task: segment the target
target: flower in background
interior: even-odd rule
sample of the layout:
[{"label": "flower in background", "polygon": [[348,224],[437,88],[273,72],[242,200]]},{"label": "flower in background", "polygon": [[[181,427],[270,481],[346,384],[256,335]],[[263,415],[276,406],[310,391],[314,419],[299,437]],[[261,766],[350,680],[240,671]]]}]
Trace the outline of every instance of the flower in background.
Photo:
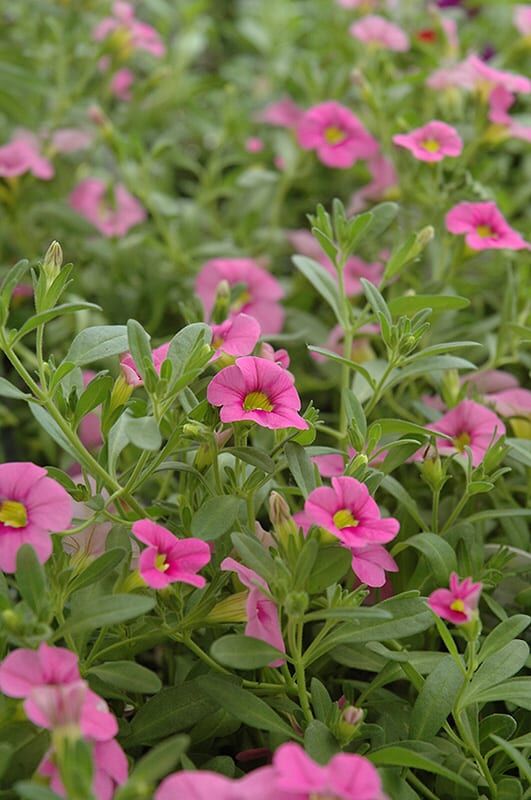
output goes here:
[{"label": "flower in background", "polygon": [[282,348],[275,350],[272,345],[264,341],[261,345],[258,353],[259,357],[272,361],[283,368],[288,369],[290,362],[290,357],[288,351]]},{"label": "flower in background", "polygon": [[[350,356],[351,360],[362,363],[376,357],[370,345],[369,339],[363,336],[353,338],[352,347]],[[324,348],[339,355],[344,356],[344,331],[341,325],[336,325],[330,332],[324,344]],[[372,334],[381,332],[378,324],[368,324],[361,327],[357,333],[363,333]],[[314,351],[310,351],[310,355],[312,359],[319,363],[326,363],[328,360],[326,356]]]},{"label": "flower in background", "polygon": [[489,447],[503,435],[506,431],[504,424],[494,412],[471,400],[463,400],[456,406],[437,421],[427,426],[431,431],[443,433],[452,438],[450,442],[448,439],[437,439],[437,449],[441,455],[450,455],[461,454],[465,452],[465,447],[469,447],[472,454],[472,463],[474,467],[478,466],[482,461]]},{"label": "flower in background", "polygon": [[463,61],[440,68],[430,75],[426,82],[429,87],[435,89],[442,89],[454,87],[480,91],[486,98],[491,90],[499,86],[504,87],[507,91],[517,93],[531,93],[531,80],[524,76],[492,67],[475,54],[471,54]]},{"label": "flower in background", "polygon": [[419,160],[427,162],[437,162],[442,160],[446,157],[457,157],[462,153],[463,143],[456,129],[445,123],[437,120],[433,120],[425,125],[413,130],[406,134],[400,134],[393,136],[393,142],[397,145],[407,149]]},{"label": "flower in background", "polygon": [[370,9],[374,7],[378,4],[378,0],[336,0],[339,5],[345,8],[357,8],[363,11]]},{"label": "flower in background", "polygon": [[446,227],[449,232],[458,235],[464,234],[466,243],[472,250],[503,249],[517,250],[529,249],[529,245],[518,232],[511,228],[493,201],[486,202],[462,202],[453,207],[446,215]]},{"label": "flower in background", "polygon": [[125,102],[129,102],[132,98],[131,88],[134,82],[135,75],[129,68],[121,68],[112,77],[109,86],[111,93],[118,99]]},{"label": "flower in background", "polygon": [[[79,425],[78,431],[79,437],[86,448],[90,450],[94,450],[100,447],[103,442],[99,410],[100,406],[98,406],[96,411],[93,411],[83,417]],[[82,374],[85,389],[96,376],[95,372],[91,370],[84,370]]]},{"label": "flower in background", "polygon": [[264,148],[264,143],[262,139],[258,137],[249,137],[245,143],[245,149],[250,153],[256,153],[261,152]]},{"label": "flower in background", "polygon": [[[312,462],[316,465],[321,476],[326,478],[342,476],[345,470],[346,455],[339,453],[332,453],[330,454],[317,455],[311,457]],[[356,452],[353,447],[348,447],[348,459],[354,458]]]},{"label": "flower in background", "polygon": [[206,579],[196,573],[210,562],[211,554],[207,542],[194,538],[178,539],[175,535],[165,528],[147,519],[135,521],[132,527],[132,532],[138,540],[148,545],[140,554],[139,563],[139,573],[148,586],[154,589],[162,589],[174,582],[185,583],[200,588],[205,587]]},{"label": "flower in background", "polygon": [[124,237],[130,229],[146,219],[146,212],[138,200],[129,193],[123,184],[119,183],[113,189],[114,203],[107,201],[107,195],[109,188],[104,181],[96,178],[87,178],[78,184],[70,195],[69,202],[71,207],[99,230],[102,235],[109,237]]},{"label": "flower in background", "polygon": [[[154,796],[154,800],[177,800],[177,798],[184,800],[252,800],[295,800],[292,796],[281,795],[272,782],[273,771],[271,767],[261,767],[240,778],[232,779],[218,773],[205,770],[190,771],[184,770],[167,777],[161,783]],[[296,800],[304,800],[303,796],[298,796]]]},{"label": "flower in background", "polygon": [[29,172],[35,177],[44,180],[51,180],[54,175],[54,168],[51,162],[41,156],[37,141],[33,136],[19,134],[6,144],[0,148],[0,178],[15,178]]},{"label": "flower in background", "polygon": [[295,128],[300,121],[305,111],[296,104],[290,97],[269,104],[256,115],[256,121],[280,127]]},{"label": "flower in background", "polygon": [[[92,749],[92,757],[94,768],[94,774],[92,787],[96,800],[112,800],[115,794],[116,788],[127,781],[128,773],[128,765],[126,755],[115,739],[103,742],[94,742]],[[53,758],[54,754],[52,750],[45,757],[38,768],[37,773],[50,780],[50,789],[61,797],[66,797],[65,789],[60,777],[59,770]]]},{"label": "flower in background", "polygon": [[[120,362],[122,373],[127,383],[135,388],[144,384],[135,361],[130,353],[127,353],[121,357]],[[156,374],[160,375],[163,362],[166,360],[171,342],[167,342],[152,350],[152,356],[153,364]]]},{"label": "flower in background", "polygon": [[130,3],[119,0],[113,4],[112,16],[104,18],[93,30],[93,37],[95,41],[103,41],[118,30],[127,33],[128,43],[133,50],[143,50],[160,59],[165,53],[165,47],[157,31],[151,26],[136,19],[134,9]]},{"label": "flower in background", "polygon": [[346,107],[334,101],[328,101],[312,107],[304,113],[297,127],[297,134],[299,143],[302,148],[308,150],[316,150],[317,156],[322,163],[330,167],[345,169],[351,167],[359,159],[368,158],[375,155],[378,150],[378,143],[368,132],[357,117]]},{"label": "flower in background", "polygon": [[236,363],[221,370],[210,383],[207,390],[207,398],[209,403],[215,406],[221,406],[220,416],[221,422],[249,421],[270,429],[279,429],[291,427],[304,430],[308,428],[308,423],[298,414],[302,403],[295,388],[293,375],[275,363],[266,359],[250,356],[237,359]]},{"label": "flower in background", "polygon": [[515,96],[502,86],[498,86],[489,93],[489,109],[488,116],[489,120],[497,125],[501,125],[505,130],[506,135],[508,136],[526,141],[531,141],[531,126],[524,125],[513,119],[508,112],[509,108],[515,103]]},{"label": "flower in background", "polygon": [[11,574],[16,571],[16,558],[18,551],[23,544],[31,544],[40,562],[45,563],[52,553],[51,532],[65,531],[71,523],[73,511],[71,498],[61,485],[47,476],[46,470],[30,462],[9,462],[0,465],[0,569]]},{"label": "flower in background", "polygon": [[208,260],[202,267],[196,279],[196,291],[203,304],[206,316],[210,316],[214,306],[219,285],[223,281],[227,281],[232,291],[231,316],[242,312],[257,319],[263,334],[277,334],[282,329],[284,318],[284,310],[278,301],[283,297],[284,292],[279,282],[256,262],[247,258],[225,258]]},{"label": "flower in background", "polygon": [[86,149],[92,144],[94,138],[92,132],[74,128],[63,128],[55,130],[51,137],[51,144],[55,151],[63,154],[67,154]]},{"label": "flower in background", "polygon": [[407,35],[400,27],[377,15],[369,15],[354,23],[349,29],[350,34],[361,42],[365,44],[378,46],[394,52],[406,52],[409,48],[409,40]]},{"label": "flower in background", "polygon": [[519,32],[525,37],[531,37],[531,5],[517,5],[514,9],[514,15],[513,17],[514,23]]},{"label": "flower in background", "polygon": [[389,195],[395,194],[398,190],[398,176],[391,160],[386,158],[383,154],[379,153],[367,160],[367,166],[372,176],[372,180],[352,195],[347,213],[350,215],[356,214],[366,208],[369,202],[384,199]]},{"label": "flower in background", "polygon": [[453,572],[450,576],[449,589],[439,589],[430,594],[428,602],[432,610],[440,617],[456,624],[468,623],[476,613],[482,588],[482,582],[474,583],[471,577],[467,577],[460,583],[457,573]]},{"label": "flower in background", "polygon": [[212,346],[216,349],[212,361],[220,358],[223,354],[236,357],[249,355],[255,348],[261,333],[260,325],[254,317],[242,313],[226,320],[220,324],[211,324],[212,338]]},{"label": "flower in background", "polygon": [[[232,571],[236,573],[241,583],[249,590],[246,602],[247,623],[245,629],[246,635],[265,642],[281,652],[285,652],[285,646],[283,641],[277,606],[269,597],[269,588],[264,579],[251,569],[239,563],[232,558],[225,558],[221,563],[221,569],[225,571]],[[268,665],[274,667],[281,666],[284,662],[281,658]]]}]

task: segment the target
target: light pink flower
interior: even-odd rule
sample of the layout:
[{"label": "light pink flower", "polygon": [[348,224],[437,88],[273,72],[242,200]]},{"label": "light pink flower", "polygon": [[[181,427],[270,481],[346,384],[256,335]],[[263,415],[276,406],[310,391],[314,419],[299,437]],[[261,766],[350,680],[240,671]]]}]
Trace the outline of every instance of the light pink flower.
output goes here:
[{"label": "light pink flower", "polygon": [[517,5],[514,9],[514,23],[519,32],[525,37],[531,37],[531,5]]},{"label": "light pink flower", "polygon": [[447,157],[457,157],[462,153],[463,143],[456,129],[440,121],[434,120],[421,127],[413,130],[406,134],[400,134],[393,136],[393,142],[398,145],[407,149],[419,160],[427,162],[437,162]]},{"label": "light pink flower", "polygon": [[[126,755],[115,739],[103,742],[95,742],[92,748],[92,757],[94,768],[94,775],[92,787],[96,800],[112,800],[117,787],[125,783],[128,775],[128,767]],[[50,788],[61,797],[66,797],[66,792],[61,780],[58,769],[54,760],[52,751],[46,755],[38,768],[38,774],[50,778]]]},{"label": "light pink flower", "polygon": [[304,113],[303,109],[294,103],[292,99],[288,97],[281,100],[269,104],[255,116],[256,121],[280,127],[293,128],[297,126],[301,119]]},{"label": "light pink flower", "polygon": [[122,101],[127,102],[131,101],[132,95],[131,88],[134,82],[134,73],[129,68],[121,68],[112,77],[109,86],[111,93],[117,98]]},{"label": "light pink flower", "polygon": [[352,9],[356,8],[360,8],[363,10],[375,7],[377,4],[378,0],[336,0],[339,5],[345,8]]},{"label": "light pink flower", "polygon": [[284,319],[284,311],[278,301],[283,297],[284,292],[278,281],[255,261],[247,258],[239,258],[227,259],[221,258],[207,261],[202,267],[196,279],[196,291],[202,301],[207,317],[211,315],[219,285],[223,281],[227,281],[230,287],[238,287],[238,295],[233,293],[231,311],[232,315],[242,312],[255,318],[259,323],[263,334],[273,334],[281,331]]},{"label": "light pink flower", "polygon": [[263,767],[252,772],[242,778],[232,779],[211,771],[190,771],[184,770],[169,776],[161,783],[154,796],[154,800],[301,800],[300,796],[296,798],[289,795],[281,795],[272,783],[273,775],[273,767]]},{"label": "light pink flower", "polygon": [[[251,569],[239,563],[232,558],[225,558],[221,563],[221,570],[226,571],[232,571],[236,573],[240,581],[249,591],[246,603],[247,622],[245,629],[245,635],[264,641],[281,652],[285,651],[277,606],[269,597],[269,588],[264,579]],[[273,662],[269,665],[273,667],[280,666],[285,662],[281,659]]]},{"label": "light pink flower", "polygon": [[215,349],[213,360],[217,359],[223,354],[234,356],[246,356],[253,352],[261,333],[260,325],[254,317],[241,313],[218,324],[211,324],[212,336],[212,345]]},{"label": "light pink flower", "polygon": [[130,229],[146,219],[146,212],[138,200],[129,193],[123,184],[117,183],[114,189],[114,205],[109,204],[106,198],[108,188],[105,182],[96,178],[87,178],[78,184],[71,194],[69,200],[70,206],[99,230],[102,235],[109,237],[124,237]]},{"label": "light pink flower", "polygon": [[304,508],[305,512],[315,525],[320,526],[334,535],[348,548],[387,543],[394,539],[399,530],[399,522],[393,518],[382,518],[378,506],[364,484],[352,477],[332,477],[332,487],[318,487],[311,492],[306,500]]},{"label": "light pink flower", "polygon": [[[345,455],[339,453],[326,454],[314,456],[310,459],[317,467],[321,476],[326,478],[342,476],[345,470],[345,463],[346,459]],[[348,449],[348,457],[349,459],[355,456],[355,452],[354,448],[350,447]]]},{"label": "light pink flower", "polygon": [[406,52],[409,48],[409,40],[407,35],[400,27],[377,15],[369,15],[354,23],[349,29],[350,34],[364,44],[380,46],[391,51],[400,52]]},{"label": "light pink flower", "polygon": [[31,284],[19,283],[14,288],[12,294],[12,298],[21,301],[25,299],[33,297],[33,287]]},{"label": "light pink flower", "polygon": [[72,128],[63,128],[55,130],[51,138],[51,143],[54,149],[60,153],[67,154],[86,149],[90,146],[93,140],[93,136],[91,132],[80,129]]},{"label": "light pink flower", "polygon": [[351,167],[359,159],[368,158],[375,155],[378,150],[378,143],[368,132],[357,117],[346,107],[334,101],[328,101],[312,107],[305,112],[299,123],[297,130],[298,141],[302,148],[308,150],[316,150],[317,156],[321,162],[330,167],[345,169]]},{"label": "light pink flower", "polygon": [[[101,446],[103,442],[101,429],[100,414],[98,409],[84,416],[81,421],[78,430],[79,437],[86,448],[90,450],[94,450]],[[94,371],[86,369],[83,373],[83,382],[85,389],[96,375]]]},{"label": "light pink flower", "polygon": [[249,356],[237,359],[236,363],[220,371],[209,384],[207,391],[208,402],[215,406],[221,406],[220,416],[221,422],[249,421],[270,429],[279,429],[292,427],[303,430],[308,429],[308,423],[298,414],[302,403],[295,388],[293,375],[275,363],[266,359]]},{"label": "light pink flower", "polygon": [[473,250],[506,249],[514,250],[529,249],[529,245],[518,232],[511,228],[493,201],[486,202],[462,202],[453,207],[446,215],[446,226],[448,231],[457,235],[464,234],[466,243]]},{"label": "light pink flower", "polygon": [[290,362],[290,357],[288,351],[282,348],[275,350],[272,345],[266,342],[263,342],[260,347],[258,355],[262,358],[272,361],[283,368],[288,369]]},{"label": "light pink flower", "polygon": [[[124,377],[128,384],[136,388],[143,385],[143,381],[139,372],[135,361],[130,353],[126,353],[120,360],[120,364]],[[160,375],[163,362],[166,360],[170,345],[169,341],[152,350],[152,355],[153,365],[157,375]]]},{"label": "light pink flower", "polygon": [[178,539],[175,535],[165,528],[147,519],[143,519],[133,523],[132,530],[134,536],[140,541],[149,546],[140,553],[139,564],[140,574],[148,586],[154,589],[162,589],[174,582],[185,583],[202,589],[206,583],[205,578],[196,574],[210,561],[211,556],[210,549],[207,543],[195,538]]},{"label": "light pink flower", "polygon": [[398,186],[398,176],[394,167],[393,163],[382,154],[379,153],[367,161],[367,166],[372,175],[372,180],[359,190],[352,195],[347,214],[352,215],[358,213],[367,207],[369,201],[377,201],[385,197],[387,192]]},{"label": "light pink flower", "polygon": [[428,602],[432,610],[440,617],[456,624],[468,623],[473,617],[477,609],[482,588],[482,582],[474,583],[471,577],[467,577],[460,583],[457,575],[454,571],[450,576],[450,589],[437,589],[428,597]]},{"label": "light pink flower", "polygon": [[519,388],[518,380],[510,373],[505,372],[501,370],[487,370],[485,371],[480,371],[465,375],[461,379],[462,383],[474,386],[480,393],[485,394],[504,391],[508,389]]},{"label": "light pink flower", "polygon": [[503,423],[494,412],[471,400],[463,400],[456,406],[437,421],[427,426],[431,431],[443,433],[451,437],[452,441],[445,439],[437,439],[437,449],[443,455],[451,455],[463,453],[465,446],[469,447],[472,453],[472,463],[474,467],[480,464],[491,444],[505,434],[506,430]]},{"label": "light pink flower", "polygon": [[458,88],[470,90],[475,88],[477,81],[477,77],[471,65],[466,60],[461,62],[449,64],[439,68],[432,73],[426,81],[426,85],[430,88],[437,90],[442,90],[452,88]]},{"label": "light pink flower", "polygon": [[252,153],[256,153],[261,152],[264,148],[264,143],[262,139],[258,137],[249,137],[245,143],[245,148],[248,152]]},{"label": "light pink flower", "polygon": [[36,139],[31,136],[17,135],[11,141],[0,148],[0,178],[14,178],[29,172],[34,176],[42,180],[50,180],[54,175],[54,168],[51,162],[41,156]]},{"label": "light pink flower", "polygon": [[490,91],[498,86],[504,87],[507,91],[517,93],[531,93],[531,80],[522,75],[497,69],[489,65],[476,55],[472,53],[463,61],[440,68],[430,75],[427,81],[429,87],[435,89],[443,89],[455,87],[470,90]]},{"label": "light pink flower", "polygon": [[489,108],[488,117],[490,121],[505,128],[508,136],[526,141],[531,141],[531,126],[524,125],[513,119],[507,111],[514,104],[515,96],[502,86],[497,86],[489,93]]},{"label": "light pink flower", "polygon": [[485,398],[486,402],[493,406],[496,412],[505,417],[522,417],[526,418],[531,416],[531,391],[524,388],[515,388],[488,394]]},{"label": "light pink flower", "polygon": [[16,568],[16,558],[18,551],[23,544],[31,544],[40,562],[44,563],[50,557],[52,550],[50,533],[66,530],[72,521],[72,500],[64,488],[54,480],[48,477],[46,470],[30,462],[9,462],[0,465],[0,568],[5,572],[14,573]]},{"label": "light pink flower", "polygon": [[157,31],[151,26],[136,19],[133,6],[129,3],[119,0],[113,4],[113,16],[104,18],[93,30],[93,38],[97,41],[102,41],[117,30],[128,32],[131,46],[134,50],[144,50],[158,58],[165,55],[165,47]]}]

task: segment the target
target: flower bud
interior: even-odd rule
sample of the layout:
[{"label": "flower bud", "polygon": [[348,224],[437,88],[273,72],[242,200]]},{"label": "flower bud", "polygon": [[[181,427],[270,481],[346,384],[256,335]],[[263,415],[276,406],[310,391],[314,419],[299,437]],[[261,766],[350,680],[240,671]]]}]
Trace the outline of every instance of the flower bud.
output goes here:
[{"label": "flower bud", "polygon": [[445,476],[440,457],[437,452],[430,448],[426,457],[421,466],[421,473],[423,478],[434,491],[438,491],[444,483]]},{"label": "flower bud", "polygon": [[219,284],[217,288],[216,298],[212,312],[212,321],[216,324],[223,322],[227,317],[229,312],[231,296],[231,291],[229,283],[225,280],[222,280]]},{"label": "flower bud", "polygon": [[247,614],[246,603],[248,595],[248,591],[242,591],[234,594],[222,600],[213,607],[205,618],[205,624],[217,624],[247,622]]},{"label": "flower bud", "polygon": [[116,409],[126,404],[133,390],[133,386],[127,381],[125,376],[122,373],[115,381],[111,392],[110,405],[110,409],[111,413]]},{"label": "flower bud", "polygon": [[457,404],[461,389],[461,384],[457,370],[452,369],[445,372],[442,380],[441,389],[441,394],[443,399],[448,407],[451,408]]},{"label": "flower bud", "polygon": [[272,491],[269,500],[269,515],[275,531],[279,539],[286,545],[289,540],[297,534],[297,526],[293,519],[289,506],[285,499],[278,492]]},{"label": "flower bud", "polygon": [[290,592],[286,598],[284,605],[285,610],[289,617],[301,618],[309,607],[309,597],[307,593],[301,591],[299,592]]},{"label": "flower bud", "polygon": [[46,278],[46,282],[47,286],[50,286],[58,276],[63,262],[63,252],[61,246],[57,241],[53,241],[50,245],[44,257],[41,268]]},{"label": "flower bud", "polygon": [[364,710],[352,705],[344,705],[342,709],[340,718],[335,727],[335,734],[339,742],[344,746],[350,743],[357,733],[365,715]]}]

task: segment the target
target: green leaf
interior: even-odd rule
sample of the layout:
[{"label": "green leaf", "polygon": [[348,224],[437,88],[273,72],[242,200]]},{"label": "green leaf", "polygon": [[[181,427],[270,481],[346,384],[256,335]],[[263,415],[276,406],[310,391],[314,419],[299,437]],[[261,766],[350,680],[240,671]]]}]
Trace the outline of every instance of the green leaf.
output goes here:
[{"label": "green leaf", "polygon": [[368,233],[370,233],[371,238],[375,240],[379,238],[383,234],[396,218],[400,207],[396,203],[386,201],[372,207],[370,213],[372,216]]},{"label": "green leaf", "polygon": [[155,694],[161,690],[162,684],[159,678],[155,673],[133,661],[112,661],[93,667],[88,671],[88,675],[94,675],[102,681],[110,685],[127,692],[150,694]]},{"label": "green leaf", "polygon": [[14,344],[19,341],[29,333],[41,325],[45,324],[55,318],[83,310],[91,310],[102,311],[101,307],[95,304],[87,302],[77,302],[73,303],[67,303],[59,305],[30,317],[18,331],[12,343]]},{"label": "green leaf", "polygon": [[319,764],[324,765],[328,763],[340,750],[339,744],[327,726],[320,720],[314,718],[309,724],[304,733],[304,748],[309,756]]},{"label": "green leaf", "polygon": [[493,734],[492,733],[491,738],[506,754],[519,770],[521,776],[531,785],[531,767],[528,760],[522,755],[516,747],[512,744]]},{"label": "green leaf", "polygon": [[454,342],[447,342],[441,343],[427,347],[420,351],[409,356],[404,363],[411,363],[422,358],[435,355],[444,354],[450,351],[458,349],[468,349],[474,347],[484,347],[480,343],[469,341],[458,341]]},{"label": "green leaf", "polygon": [[56,422],[45,409],[33,402],[30,402],[29,406],[31,413],[39,424],[57,444],[77,462],[78,458],[77,452],[73,446],[66,437]]},{"label": "green leaf", "polygon": [[478,662],[481,663],[490,656],[494,655],[506,645],[516,638],[520,633],[526,630],[531,622],[531,617],[523,614],[518,614],[503,621],[492,630],[485,639],[478,654]]},{"label": "green leaf", "polygon": [[7,305],[12,292],[15,287],[22,279],[29,268],[29,262],[27,259],[23,259],[10,268],[4,277],[0,286],[0,303]]},{"label": "green leaf", "polygon": [[315,715],[318,720],[324,723],[326,723],[333,709],[334,705],[332,700],[324,684],[318,679],[314,677],[311,681],[311,700]]},{"label": "green leaf", "polygon": [[129,443],[143,450],[156,451],[160,448],[162,440],[158,425],[154,417],[134,417],[129,410],[125,410],[111,428],[108,438],[108,465],[110,473],[115,474],[116,464],[120,454]]},{"label": "green leaf", "polygon": [[376,766],[382,766],[389,765],[407,767],[421,770],[440,775],[472,791],[475,791],[474,787],[460,775],[446,768],[424,755],[402,746],[390,745],[373,751],[365,756]]},{"label": "green leaf", "polygon": [[13,747],[7,742],[0,742],[0,780],[5,772],[9,764],[13,751]]},{"label": "green leaf", "polygon": [[504,443],[509,446],[508,456],[521,463],[531,468],[531,440],[527,439],[521,439],[507,438]]},{"label": "green leaf", "polygon": [[288,466],[298,486],[301,490],[305,499],[316,487],[314,467],[304,447],[292,442],[288,442],[285,446],[284,451],[288,462]]},{"label": "green leaf", "polygon": [[[128,785],[142,785],[154,783],[167,775],[176,767],[189,744],[189,736],[178,734],[162,742],[140,758],[133,770],[128,781]],[[115,800],[121,800],[119,791],[115,796]]]},{"label": "green leaf", "polygon": [[276,572],[275,563],[267,551],[257,540],[253,535],[244,534],[235,532],[231,536],[232,543],[246,565],[255,571],[268,582],[274,579]]},{"label": "green leaf", "polygon": [[63,638],[65,634],[74,634],[124,622],[131,619],[135,619],[151,610],[155,604],[155,599],[144,595],[132,594],[116,594],[112,595],[97,597],[89,604],[77,609],[58,630],[55,638]]},{"label": "green leaf", "polygon": [[360,364],[338,354],[325,348],[309,345],[307,349],[311,352],[317,353],[324,356],[328,359],[337,363],[347,365],[354,371],[359,373],[372,388],[374,389],[376,385],[374,379],[368,370]]},{"label": "green leaf", "polygon": [[152,362],[152,354],[150,344],[150,337],[141,325],[134,318],[127,321],[127,333],[129,349],[136,366],[136,368],[142,379],[145,379],[145,372],[144,363],[147,359],[148,363]]},{"label": "green leaf", "polygon": [[456,356],[451,356],[444,355],[422,358],[402,368],[394,370],[389,377],[384,386],[385,391],[409,378],[428,375],[433,372],[446,371],[451,369],[462,370],[475,370],[476,366],[471,362]]},{"label": "green leaf", "polygon": [[411,714],[410,735],[412,739],[430,740],[437,734],[451,712],[464,682],[464,673],[449,654],[442,659],[428,676],[416,700]]},{"label": "green leaf", "polygon": [[111,326],[96,326],[87,328],[79,333],[74,339],[64,360],[80,366],[88,364],[94,361],[127,352],[128,348],[127,327],[123,325],[113,325]]},{"label": "green leaf", "polygon": [[[408,315],[413,315],[418,311],[427,308],[434,310],[460,310],[470,306],[470,300],[464,297],[458,296],[437,294],[439,295],[404,295],[395,298],[389,302],[389,308],[393,316]],[[468,343],[469,346],[477,343]]]},{"label": "green leaf", "polygon": [[6,397],[16,399],[20,399],[25,400],[31,397],[31,394],[25,393],[9,382],[7,379],[0,377],[0,397]]},{"label": "green leaf", "polygon": [[407,511],[422,529],[426,530],[426,525],[420,514],[418,507],[415,501],[411,496],[396,479],[389,475],[386,475],[381,482],[380,486],[397,500]]},{"label": "green leaf", "polygon": [[231,681],[227,680],[215,675],[209,675],[198,678],[198,682],[206,696],[214,703],[227,711],[242,722],[250,727],[267,731],[289,737],[290,739],[297,738],[291,726],[286,723],[265,701]]},{"label": "green leaf", "polygon": [[193,323],[180,330],[173,338],[170,343],[167,355],[167,359],[171,361],[173,368],[171,385],[173,389],[179,387],[181,388],[196,377],[210,359],[210,352],[205,345],[210,345],[212,333],[210,326],[203,323]]},{"label": "green leaf", "polygon": [[45,572],[32,546],[28,544],[23,544],[17,552],[16,561],[16,578],[18,590],[23,599],[39,618],[42,612],[48,608],[48,587]]},{"label": "green leaf", "polygon": [[227,667],[235,669],[250,670],[264,667],[277,660],[284,658],[284,654],[264,641],[241,634],[229,634],[218,639],[214,642],[210,650],[211,656],[217,661]]},{"label": "green leaf", "polygon": [[359,431],[362,438],[365,440],[367,432],[367,424],[365,414],[362,405],[352,390],[348,388],[343,392],[343,396],[346,410],[348,423],[350,426],[353,422]]},{"label": "green leaf", "polygon": [[436,436],[451,441],[451,436],[437,432],[437,435],[431,430],[423,426],[401,419],[383,418],[385,419],[378,419],[377,423],[382,427],[382,435],[395,434],[416,434],[424,438]]},{"label": "green leaf", "polygon": [[125,551],[121,548],[112,548],[95,559],[79,574],[74,577],[69,585],[69,592],[72,593],[88,586],[97,581],[100,581],[114,570],[117,565],[122,561],[125,555]]},{"label": "green leaf", "polygon": [[359,279],[368,302],[377,318],[381,314],[386,320],[390,326],[392,323],[392,317],[388,306],[379,290],[371,282],[364,278]]},{"label": "green leaf", "polygon": [[192,535],[206,541],[213,541],[219,538],[232,528],[242,507],[242,498],[232,495],[209,497],[192,517],[191,528]]},{"label": "green leaf", "polygon": [[255,447],[232,447],[230,448],[224,448],[223,452],[230,453],[244,462],[256,467],[266,473],[271,473],[275,471],[275,463],[271,457],[264,451]]},{"label": "green leaf", "polygon": [[343,318],[340,299],[337,286],[332,277],[321,264],[305,256],[299,255],[296,255],[291,258],[297,268],[307,279],[321,296],[330,306],[334,312],[338,322],[344,326],[346,322]]},{"label": "green leaf", "polygon": [[127,748],[136,746],[149,744],[172,734],[187,730],[212,711],[212,703],[197,679],[172,687],[163,689],[141,707],[133,719],[127,736],[124,743]]},{"label": "green leaf", "polygon": [[317,560],[309,579],[307,590],[310,594],[319,594],[323,592],[330,586],[340,581],[345,575],[350,568],[352,559],[351,553],[343,547],[332,545],[320,549]]},{"label": "green leaf", "polygon": [[437,584],[442,585],[446,585],[451,572],[457,571],[457,562],[454,550],[448,542],[435,534],[428,532],[415,535],[396,545],[393,549],[393,554],[397,554],[408,547],[413,547],[422,553],[426,558],[432,571],[434,577]]},{"label": "green leaf", "polygon": [[19,797],[23,800],[61,800],[61,796],[44,786],[28,781],[15,783],[15,788]]},{"label": "green leaf", "polygon": [[519,640],[513,640],[496,652],[486,658],[476,672],[472,681],[465,691],[461,701],[462,708],[475,702],[479,702],[478,698],[483,692],[513,676],[525,665],[529,654],[529,648],[526,642]]},{"label": "green leaf", "polygon": [[80,420],[98,406],[102,404],[110,394],[113,384],[113,379],[107,375],[101,375],[91,380],[84,392],[81,394],[76,407],[76,418]]},{"label": "green leaf", "polygon": [[531,677],[513,678],[477,693],[473,702],[482,703],[501,701],[514,704],[525,709],[531,710]]}]

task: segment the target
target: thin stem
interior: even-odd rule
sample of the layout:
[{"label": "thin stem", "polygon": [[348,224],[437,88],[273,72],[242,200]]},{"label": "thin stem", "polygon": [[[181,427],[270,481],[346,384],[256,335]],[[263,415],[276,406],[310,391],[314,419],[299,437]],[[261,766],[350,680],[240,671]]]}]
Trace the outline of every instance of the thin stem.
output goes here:
[{"label": "thin stem", "polygon": [[313,715],[310,706],[306,684],[306,680],[304,662],[302,655],[302,641],[303,623],[293,623],[291,620],[288,626],[288,639],[291,654],[295,668],[295,672],[297,683],[298,694],[301,708],[306,719],[310,723],[313,719]]},{"label": "thin stem", "polygon": [[441,487],[434,490],[433,498],[432,517],[432,530],[436,535],[439,531],[439,506]]},{"label": "thin stem", "polygon": [[468,487],[461,499],[456,506],[448,519],[441,529],[440,534],[442,535],[452,526],[454,522],[459,516],[464,507],[468,501],[469,497],[468,491]]}]

